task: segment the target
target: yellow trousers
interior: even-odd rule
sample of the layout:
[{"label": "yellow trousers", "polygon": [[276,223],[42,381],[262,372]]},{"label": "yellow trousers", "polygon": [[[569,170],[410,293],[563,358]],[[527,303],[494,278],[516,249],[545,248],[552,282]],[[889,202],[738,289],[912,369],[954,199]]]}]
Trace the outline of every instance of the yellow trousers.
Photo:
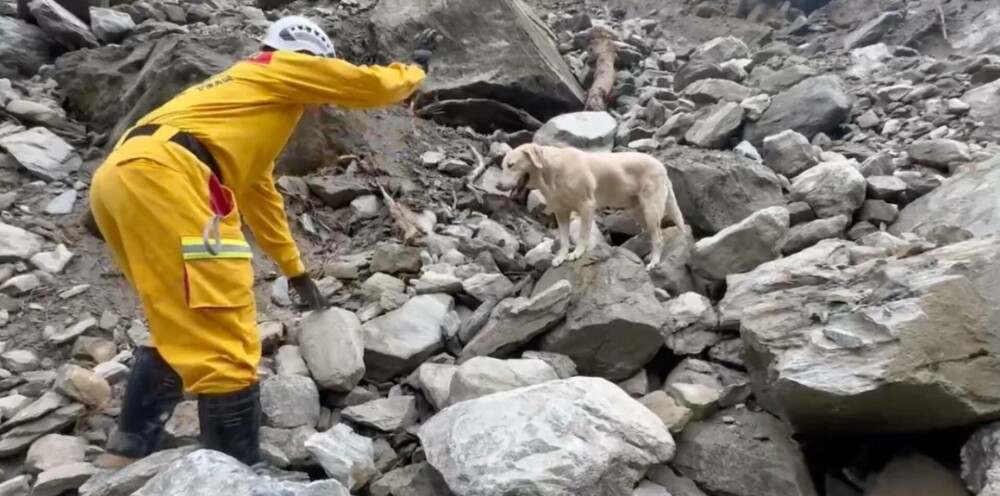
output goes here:
[{"label": "yellow trousers", "polygon": [[141,153],[127,153],[137,146],[174,147],[147,137],[139,137],[109,158],[95,173],[90,190],[91,207],[98,227],[112,251],[114,259],[140,297],[155,347],[183,380],[185,390],[198,394],[220,394],[241,391],[255,382],[261,351],[253,290],[253,271],[249,248],[242,234],[239,212],[232,199],[233,210],[220,221],[221,249],[212,254],[202,241],[204,228],[213,215],[209,205],[208,169],[183,149],[169,150],[177,159],[166,165],[143,157]]}]

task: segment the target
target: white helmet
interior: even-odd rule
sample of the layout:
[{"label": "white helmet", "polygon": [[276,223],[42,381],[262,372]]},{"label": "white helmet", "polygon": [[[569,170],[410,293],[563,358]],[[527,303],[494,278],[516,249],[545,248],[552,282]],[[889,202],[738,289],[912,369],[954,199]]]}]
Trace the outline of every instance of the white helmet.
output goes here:
[{"label": "white helmet", "polygon": [[302,16],[288,16],[278,20],[269,27],[263,39],[264,44],[276,50],[293,51],[305,51],[314,55],[331,58],[336,56],[333,42],[317,24]]}]

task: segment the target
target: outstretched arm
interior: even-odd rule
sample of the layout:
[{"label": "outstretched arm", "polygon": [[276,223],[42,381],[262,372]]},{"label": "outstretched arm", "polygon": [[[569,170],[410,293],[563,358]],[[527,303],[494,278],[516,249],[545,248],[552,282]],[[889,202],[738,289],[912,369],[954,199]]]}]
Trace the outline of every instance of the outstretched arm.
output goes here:
[{"label": "outstretched arm", "polygon": [[414,92],[425,77],[425,73],[419,66],[394,63],[387,66],[356,66],[343,60],[319,57],[291,52],[276,51],[265,53],[249,62],[263,65],[267,69],[260,71],[260,82],[280,99],[301,104],[334,104],[343,108],[358,109],[385,107],[405,100]]},{"label": "outstretched arm", "polygon": [[273,163],[262,176],[242,193],[242,197],[238,200],[243,216],[265,254],[278,264],[283,275],[290,278],[303,274],[305,269],[288,225],[282,195],[275,189],[272,172]]}]

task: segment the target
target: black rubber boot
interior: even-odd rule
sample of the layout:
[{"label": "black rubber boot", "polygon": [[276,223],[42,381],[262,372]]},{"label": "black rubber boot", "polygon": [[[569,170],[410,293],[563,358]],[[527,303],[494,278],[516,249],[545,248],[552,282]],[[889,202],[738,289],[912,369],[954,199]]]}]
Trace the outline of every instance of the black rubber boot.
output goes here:
[{"label": "black rubber boot", "polygon": [[260,461],[259,433],[261,420],[261,413],[259,385],[255,384],[248,388],[235,393],[214,395],[199,395],[198,403],[202,447],[227,454],[249,466],[253,466]]},{"label": "black rubber boot", "polygon": [[176,406],[183,398],[181,378],[166,362],[154,347],[139,347],[136,352],[133,368],[128,382],[116,433],[108,440],[107,455],[95,462],[103,468],[119,468],[135,460],[149,455],[156,449],[161,439],[166,424]]}]

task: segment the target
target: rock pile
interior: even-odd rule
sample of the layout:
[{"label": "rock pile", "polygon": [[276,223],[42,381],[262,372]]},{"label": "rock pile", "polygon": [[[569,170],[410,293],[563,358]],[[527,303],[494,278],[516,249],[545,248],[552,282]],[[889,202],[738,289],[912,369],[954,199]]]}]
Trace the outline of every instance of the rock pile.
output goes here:
[{"label": "rock pile", "polygon": [[[858,17],[858,0],[741,2],[735,7],[667,2],[650,14],[639,0],[605,3],[505,0],[489,4],[467,0],[125,1],[91,9],[89,26],[55,0],[28,1],[29,21],[18,17],[15,1],[0,2],[0,312],[0,458],[0,495],[249,494],[411,496],[518,494],[741,496],[907,494],[915,478],[944,494],[992,495],[997,489],[999,391],[995,383],[1000,261],[1000,153],[997,148],[1000,69],[986,2],[957,2],[964,10],[926,0],[886,4],[879,17]],[[333,33],[342,56],[356,63],[402,59],[416,43],[434,48],[433,69],[412,107],[358,113],[325,108],[307,113],[277,166],[296,240],[334,308],[304,316],[270,265],[257,265],[264,465],[248,468],[219,453],[198,449],[197,402],[181,401],[168,424],[164,449],[119,472],[101,472],[91,464],[112,434],[135,347],[151,344],[139,307],[102,247],[79,227],[91,174],[116,140],[136,119],[183,89],[252,52],[267,24],[288,12],[312,16]],[[551,268],[557,241],[544,201],[536,191],[524,201],[495,190],[501,159],[510,148],[529,141],[600,151],[645,151],[664,162],[689,230],[666,227],[662,264],[647,272],[641,260],[652,248],[627,211],[602,211],[593,230],[593,249],[578,261]],[[862,437],[976,431],[944,452],[884,451],[876,462]],[[616,66],[607,109],[583,109],[596,69],[591,43],[604,30],[612,32]],[[922,43],[945,17],[955,54],[943,59]],[[859,453],[848,461],[814,454],[828,445]],[[406,214],[418,228],[403,243]]]}]

